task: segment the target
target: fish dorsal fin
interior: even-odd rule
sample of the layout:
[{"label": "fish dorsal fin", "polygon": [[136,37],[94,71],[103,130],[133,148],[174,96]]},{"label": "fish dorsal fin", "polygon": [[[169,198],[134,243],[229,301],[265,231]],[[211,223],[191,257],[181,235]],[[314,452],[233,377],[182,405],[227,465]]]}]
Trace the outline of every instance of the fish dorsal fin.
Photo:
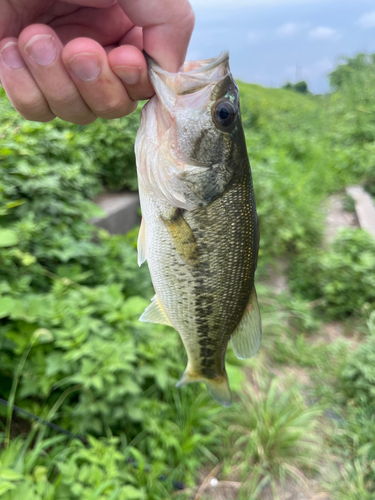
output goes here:
[{"label": "fish dorsal fin", "polygon": [[167,326],[172,326],[172,325],[163,308],[156,294],[151,300],[150,304],[145,310],[141,316],[139,321],[146,322],[155,323],[169,325]]},{"label": "fish dorsal fin", "polygon": [[137,241],[138,259],[138,265],[141,266],[146,260],[146,247],[145,228],[145,224],[143,216],[142,219]]},{"label": "fish dorsal fin", "polygon": [[180,209],[175,209],[172,215],[167,216],[169,217],[161,216],[161,217],[171,238],[176,251],[184,262],[191,265],[195,265],[198,258],[198,247],[193,233],[190,227],[184,218]]},{"label": "fish dorsal fin", "polygon": [[248,305],[247,306],[244,314],[237,328],[231,336],[231,342],[235,355],[240,359],[246,359],[250,358],[256,354],[260,348],[262,333],[260,312],[255,288],[253,288]]}]

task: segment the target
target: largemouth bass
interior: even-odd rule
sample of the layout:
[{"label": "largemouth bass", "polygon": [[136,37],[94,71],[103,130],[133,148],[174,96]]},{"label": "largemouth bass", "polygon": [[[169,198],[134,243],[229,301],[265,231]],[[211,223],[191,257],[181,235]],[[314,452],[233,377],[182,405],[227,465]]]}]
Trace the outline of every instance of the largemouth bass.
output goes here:
[{"label": "largemouth bass", "polygon": [[225,356],[229,339],[237,357],[244,359],[255,355],[261,344],[261,322],[254,282],[259,243],[259,230],[250,168],[241,119],[238,88],[230,72],[228,52],[224,52],[218,58],[185,63],[181,72],[173,74],[164,71],[152,60],[148,59],[150,77],[156,94],[143,108],[140,127],[136,141],[136,153],[141,205],[143,218],[138,240],[138,260],[140,265],[147,259],[156,294],[140,319],[144,321],[171,325],[179,332],[188,355],[187,367],[177,387],[194,382],[204,382],[213,397],[226,406],[231,405],[231,394],[225,367]]}]

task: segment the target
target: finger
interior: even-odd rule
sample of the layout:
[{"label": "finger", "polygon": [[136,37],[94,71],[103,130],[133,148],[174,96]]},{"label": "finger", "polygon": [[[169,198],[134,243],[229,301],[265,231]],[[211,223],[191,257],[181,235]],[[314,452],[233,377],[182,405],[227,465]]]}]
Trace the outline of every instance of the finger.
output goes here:
[{"label": "finger", "polygon": [[129,114],[136,109],[137,103],[130,99],[123,85],[119,79],[112,71],[108,63],[108,59],[104,49],[99,44],[92,40],[83,38],[79,38],[68,43],[64,49],[62,55],[64,63],[85,102],[97,116],[104,118],[118,118]]},{"label": "finger", "polygon": [[82,8],[67,15],[60,16],[49,23],[49,27],[53,28],[64,45],[73,40],[80,37],[90,38],[98,42],[100,45],[105,46],[116,43],[133,27],[133,23],[129,19],[119,5],[116,4],[109,8],[102,9],[88,8]]},{"label": "finger", "polygon": [[149,80],[146,61],[142,53],[137,47],[126,45],[117,48],[111,51],[108,56],[108,61],[112,70],[123,83],[129,96],[133,100],[142,100],[150,98],[154,93],[154,91]]},{"label": "finger", "polygon": [[71,4],[90,7],[101,8],[105,8],[117,3],[117,0],[64,0],[65,3],[69,3]]},{"label": "finger", "polygon": [[96,118],[96,116],[87,105],[75,85],[64,65],[61,56],[63,48],[62,44],[55,33],[50,27],[43,25],[31,25],[23,30],[19,37],[18,45],[22,56],[39,88],[47,101],[52,112],[57,116],[64,120],[78,124],[83,125],[93,122]]},{"label": "finger", "polygon": [[143,50],[143,29],[137,26],[135,26],[127,32],[119,42],[119,45],[130,45],[136,47],[141,51]]},{"label": "finger", "polygon": [[55,116],[49,107],[48,103],[42,93],[24,62],[18,47],[17,38],[5,38],[0,43],[0,80],[5,90],[10,101],[16,110],[25,118],[32,121],[46,122],[52,120]]},{"label": "finger", "polygon": [[164,69],[172,72],[176,72],[184,62],[188,46],[194,26],[194,14],[192,8],[187,0],[162,0],[150,2],[149,0],[118,0],[125,13],[135,26],[143,27],[144,50]]}]

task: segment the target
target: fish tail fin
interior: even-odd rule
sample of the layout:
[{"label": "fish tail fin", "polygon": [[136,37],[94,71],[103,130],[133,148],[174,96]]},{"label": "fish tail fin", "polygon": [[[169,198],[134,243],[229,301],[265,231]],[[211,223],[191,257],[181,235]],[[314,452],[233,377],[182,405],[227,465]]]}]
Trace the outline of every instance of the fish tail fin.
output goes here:
[{"label": "fish tail fin", "polygon": [[217,378],[213,379],[205,379],[204,381],[210,394],[222,405],[228,407],[232,404],[232,397],[230,389],[229,384],[228,378],[225,372],[223,375]]},{"label": "fish tail fin", "polygon": [[213,379],[209,379],[194,371],[188,365],[187,369],[186,369],[178,383],[175,386],[179,388],[191,383],[197,382],[201,382],[205,383],[209,392],[218,402],[224,406],[230,406],[232,402],[232,398],[227,375],[225,371],[222,375],[218,376]]}]

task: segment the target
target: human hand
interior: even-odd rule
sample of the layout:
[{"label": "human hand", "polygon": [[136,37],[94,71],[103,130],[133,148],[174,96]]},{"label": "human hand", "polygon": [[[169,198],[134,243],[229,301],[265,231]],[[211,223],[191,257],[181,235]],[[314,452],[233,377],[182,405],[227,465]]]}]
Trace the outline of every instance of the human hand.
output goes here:
[{"label": "human hand", "polygon": [[142,53],[143,49],[167,71],[177,71],[184,60],[194,24],[194,15],[188,0],[0,0],[0,81],[15,109],[27,120],[46,122],[56,117],[78,124],[92,123],[97,117],[110,118],[122,117],[134,111],[139,99],[147,99],[154,94],[148,77],[146,61]]}]

